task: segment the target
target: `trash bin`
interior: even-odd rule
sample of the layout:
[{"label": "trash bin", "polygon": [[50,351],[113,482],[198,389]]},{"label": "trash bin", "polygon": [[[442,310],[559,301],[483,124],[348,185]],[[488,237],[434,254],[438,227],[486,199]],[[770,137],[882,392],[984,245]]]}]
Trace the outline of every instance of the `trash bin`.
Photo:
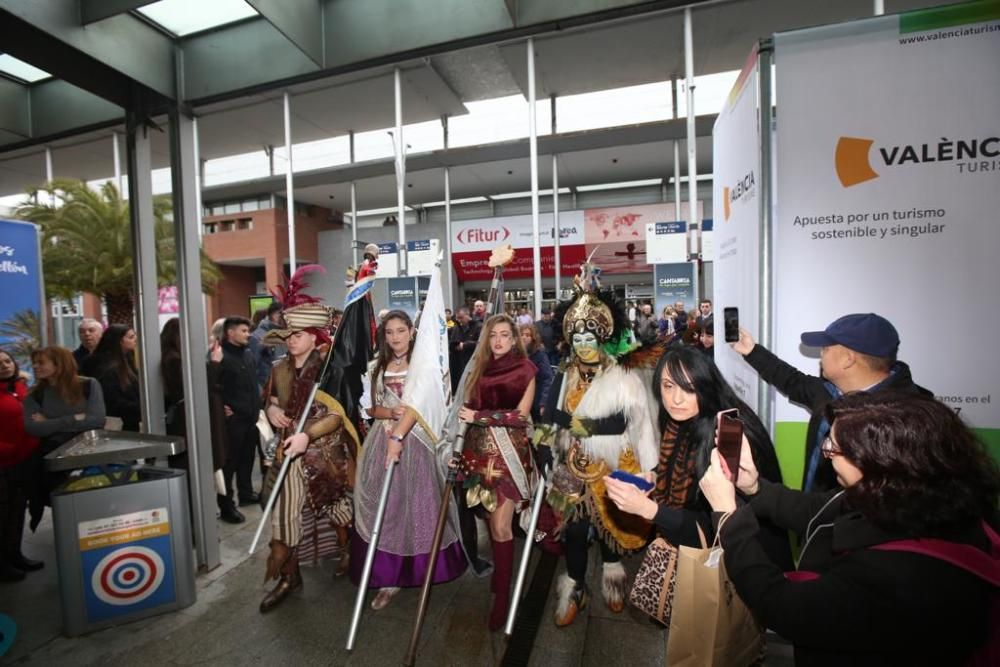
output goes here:
[{"label": "trash bin", "polygon": [[76,471],[52,493],[55,542],[65,635],[73,636],[186,607],[195,602],[195,571],[185,471],[143,465],[137,460],[174,455],[185,451],[184,438],[97,430],[82,433],[45,457],[47,471]]}]

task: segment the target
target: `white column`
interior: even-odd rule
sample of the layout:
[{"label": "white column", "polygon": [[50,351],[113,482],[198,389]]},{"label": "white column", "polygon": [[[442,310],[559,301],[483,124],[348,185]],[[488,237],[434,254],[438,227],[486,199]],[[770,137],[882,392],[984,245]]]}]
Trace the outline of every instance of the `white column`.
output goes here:
[{"label": "white column", "polygon": [[394,142],[396,151],[397,197],[397,217],[399,245],[399,275],[404,276],[408,275],[406,247],[405,217],[405,144],[403,136],[402,111],[401,76],[400,68],[396,67],[394,72],[395,122],[395,133]]},{"label": "white column", "polygon": [[[65,335],[63,329],[63,305],[64,301],[61,299],[53,299],[52,304],[55,308],[55,314],[54,323],[56,344],[66,348]],[[54,177],[53,161],[51,148],[45,147],[44,157],[45,167],[45,179],[47,183],[51,183]],[[52,194],[49,201],[50,206],[56,207],[56,197]]]},{"label": "white column", "polygon": [[542,293],[541,272],[540,247],[539,235],[540,231],[539,216],[537,130],[535,70],[535,60],[533,44],[533,38],[528,38],[527,43],[529,130],[531,193],[533,244],[532,250],[534,287],[534,317],[538,320],[541,316]]},{"label": "white column", "polygon": [[682,220],[681,199],[681,184],[680,179],[681,175],[680,164],[680,151],[679,140],[673,140],[673,150],[674,174],[673,178],[674,182],[675,214],[675,220]]},{"label": "white column", "polygon": [[684,39],[686,83],[687,141],[688,163],[688,205],[689,209],[688,220],[691,231],[690,239],[693,244],[697,243],[699,224],[697,205],[697,182],[696,141],[693,72],[693,45],[691,8],[687,7],[684,12]]},{"label": "white column", "polygon": [[286,201],[288,233],[289,275],[294,274],[297,262],[295,236],[295,210],[293,173],[291,126],[290,96],[287,90],[283,96],[284,124],[284,132],[286,156],[286,186],[287,196]]},{"label": "white column", "polygon": [[[203,177],[204,163],[202,163],[200,156],[200,143],[198,131],[198,123],[197,118],[192,118],[190,130],[194,163],[192,167],[195,189],[194,194],[196,210],[195,220],[197,224],[197,236],[200,246],[204,232],[204,226],[203,222],[204,210],[202,197]],[[204,308],[205,300],[206,299],[202,298],[201,301]]]},{"label": "white column", "polygon": [[160,359],[156,249],[154,233],[155,220],[153,211],[151,142],[147,129],[137,116],[129,117],[127,145],[128,159],[130,217],[134,274],[133,293],[134,312],[138,345],[140,400],[144,432],[160,434],[165,432],[162,382],[159,378]]},{"label": "white column", "polygon": [[[450,166],[444,166],[444,173],[445,228],[445,254],[442,269],[446,278],[446,304],[452,308],[454,301],[454,269],[452,261],[452,238],[450,188]],[[443,147],[446,152],[449,147],[449,135],[448,116],[442,116]]]},{"label": "white column", "polygon": [[[358,234],[357,223],[357,209],[356,182],[352,181],[350,186],[351,208],[352,246],[352,266],[357,267],[359,263]],[[354,130],[349,131],[349,160],[352,165],[355,161],[355,139]]]},{"label": "white column", "polygon": [[885,11],[884,6],[884,0],[874,0],[874,15],[879,16],[884,15]]},{"label": "white column", "polygon": [[200,253],[201,206],[199,192],[199,165],[196,121],[174,110],[171,114],[170,139],[174,220],[174,233],[177,261],[177,283],[180,312],[182,375],[186,400],[184,405],[192,505],[193,528],[198,565],[207,569],[213,569],[220,561],[211,439],[211,427],[208,411],[203,408],[208,400],[206,358],[206,314],[202,292]]},{"label": "white column", "polygon": [[[553,219],[554,237],[554,268],[555,300],[560,300],[561,274],[561,230],[559,216],[559,193],[558,170],[558,155],[553,151],[552,160]],[[551,95],[551,133],[554,137],[557,132],[557,110],[556,95]]]},{"label": "white column", "polygon": [[112,144],[114,177],[114,184],[121,195],[122,192],[122,178],[121,161],[119,140],[119,136],[116,132],[112,134]]}]

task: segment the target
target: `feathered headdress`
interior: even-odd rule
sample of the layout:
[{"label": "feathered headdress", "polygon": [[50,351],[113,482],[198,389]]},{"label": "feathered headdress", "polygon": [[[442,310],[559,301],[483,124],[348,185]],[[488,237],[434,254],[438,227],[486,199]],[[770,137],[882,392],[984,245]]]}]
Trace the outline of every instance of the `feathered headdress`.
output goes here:
[{"label": "feathered headdress", "polygon": [[589,258],[581,267],[580,272],[574,279],[574,299],[569,302],[561,302],[555,314],[555,318],[567,343],[572,344],[573,333],[591,332],[595,335],[605,352],[613,357],[618,357],[631,351],[636,347],[631,332],[625,307],[617,298],[612,289],[602,288],[600,280],[601,269],[592,263]]},{"label": "feathered headdress", "polygon": [[305,293],[304,290],[310,285],[306,279],[306,274],[314,272],[325,273],[325,269],[320,265],[316,264],[309,264],[301,267],[293,273],[290,279],[286,278],[284,286],[276,286],[271,292],[275,299],[279,301],[286,310],[299,305],[321,303],[321,299]]}]

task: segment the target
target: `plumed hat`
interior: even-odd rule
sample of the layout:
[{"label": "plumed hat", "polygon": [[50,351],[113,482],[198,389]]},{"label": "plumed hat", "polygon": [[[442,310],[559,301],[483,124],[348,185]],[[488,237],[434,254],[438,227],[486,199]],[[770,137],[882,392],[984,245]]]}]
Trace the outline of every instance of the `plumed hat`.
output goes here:
[{"label": "plumed hat", "polygon": [[305,275],[312,272],[325,272],[321,266],[313,264],[301,267],[287,281],[285,286],[276,288],[273,294],[283,304],[282,317],[285,327],[278,329],[271,329],[264,338],[265,343],[280,343],[296,332],[308,330],[316,335],[319,342],[326,343],[330,342],[329,331],[332,321],[332,308],[322,303],[321,299],[305,293],[304,289],[308,286]]},{"label": "plumed hat", "polygon": [[593,333],[604,350],[609,354],[616,357],[634,348],[624,306],[615,296],[613,290],[601,288],[600,279],[601,269],[588,260],[581,267],[579,275],[574,278],[574,299],[568,303],[561,303],[557,311],[557,319],[560,320],[564,339],[571,345],[574,333]]}]

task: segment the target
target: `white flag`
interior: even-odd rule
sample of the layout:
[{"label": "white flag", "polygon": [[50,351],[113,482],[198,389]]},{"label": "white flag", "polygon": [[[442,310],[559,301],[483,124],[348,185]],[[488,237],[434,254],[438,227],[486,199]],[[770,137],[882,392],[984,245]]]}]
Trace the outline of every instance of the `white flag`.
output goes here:
[{"label": "white flag", "polygon": [[448,334],[441,281],[440,256],[432,274],[427,296],[420,317],[418,330],[404,390],[402,402],[416,411],[419,425],[436,441],[440,440],[441,432],[445,422],[451,387],[449,368]]}]

